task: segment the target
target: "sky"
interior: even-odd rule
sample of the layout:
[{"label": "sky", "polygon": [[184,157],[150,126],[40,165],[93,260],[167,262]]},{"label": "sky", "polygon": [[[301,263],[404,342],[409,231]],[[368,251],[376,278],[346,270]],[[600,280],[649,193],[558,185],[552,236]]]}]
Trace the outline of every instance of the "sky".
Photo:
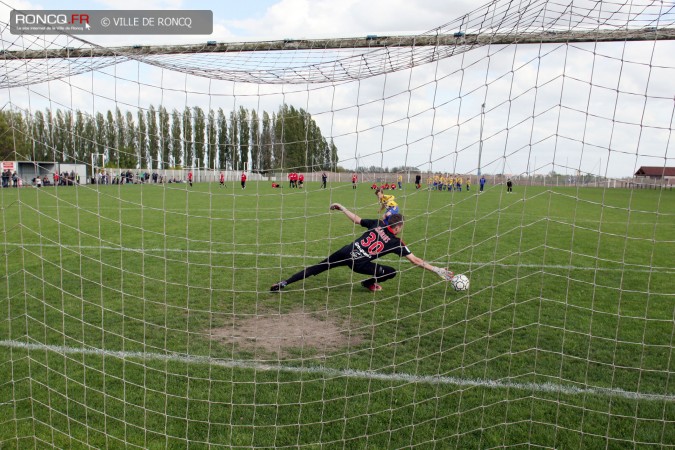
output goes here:
[{"label": "sky", "polygon": [[[515,175],[580,172],[619,178],[630,176],[642,165],[675,166],[673,127],[675,63],[672,58],[675,48],[670,41],[637,43],[490,46],[352,82],[262,85],[230,79],[237,70],[285,62],[279,55],[273,63],[247,55],[196,59],[165,58],[154,64],[127,62],[27,87],[9,89],[10,104],[28,109],[51,107],[71,108],[94,112],[120,106],[121,110],[163,104],[169,109],[191,106],[230,109],[242,106],[273,112],[282,101],[309,110],[325,135],[336,140],[341,166],[414,166],[438,172],[477,173],[479,161],[484,173],[505,173]],[[214,15],[214,30],[211,36],[90,36],[89,41],[102,46],[190,44],[207,41],[234,42],[307,38],[360,37],[368,35],[420,34],[451,23],[481,6],[470,1],[418,0],[327,1],[323,0],[193,1],[144,1],[141,9],[210,9]],[[63,9],[63,1],[19,1],[0,3],[0,20],[7,23],[10,9]],[[67,9],[139,9],[138,2],[124,1],[68,1]],[[317,56],[298,53],[292,57],[328,63],[337,56],[327,50]],[[211,78],[186,73],[202,69],[213,70]]]}]

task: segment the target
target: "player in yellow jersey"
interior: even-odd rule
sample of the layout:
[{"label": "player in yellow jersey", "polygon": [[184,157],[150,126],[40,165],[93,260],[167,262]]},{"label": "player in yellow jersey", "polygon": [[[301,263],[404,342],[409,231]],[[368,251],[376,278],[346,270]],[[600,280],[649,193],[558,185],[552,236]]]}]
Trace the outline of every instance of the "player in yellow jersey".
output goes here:
[{"label": "player in yellow jersey", "polygon": [[375,192],[376,195],[380,204],[380,212],[385,211],[382,219],[385,224],[388,224],[389,217],[394,214],[400,214],[399,207],[395,200],[395,196],[391,195],[387,195],[383,194],[381,190],[377,189]]}]

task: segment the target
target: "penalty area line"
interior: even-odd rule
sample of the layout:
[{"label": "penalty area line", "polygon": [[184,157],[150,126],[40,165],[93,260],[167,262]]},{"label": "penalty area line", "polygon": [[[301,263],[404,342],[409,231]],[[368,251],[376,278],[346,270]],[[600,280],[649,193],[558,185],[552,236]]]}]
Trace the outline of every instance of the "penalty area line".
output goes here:
[{"label": "penalty area line", "polygon": [[221,359],[204,356],[192,356],[146,352],[117,351],[92,348],[82,348],[42,344],[27,343],[14,340],[0,340],[0,346],[13,349],[33,351],[47,351],[67,355],[91,355],[117,358],[123,360],[132,359],[209,365],[230,368],[248,369],[260,371],[274,371],[290,373],[322,375],[329,378],[350,378],[394,382],[415,383],[437,385],[452,385],[464,388],[480,387],[492,389],[512,389],[543,393],[550,393],[568,395],[590,395],[637,400],[675,402],[675,395],[638,392],[624,390],[619,388],[583,387],[554,383],[517,382],[508,380],[499,380],[463,378],[443,376],[425,376],[402,373],[387,373],[349,369],[341,370],[319,366],[299,367],[276,364],[266,364],[253,361]]}]

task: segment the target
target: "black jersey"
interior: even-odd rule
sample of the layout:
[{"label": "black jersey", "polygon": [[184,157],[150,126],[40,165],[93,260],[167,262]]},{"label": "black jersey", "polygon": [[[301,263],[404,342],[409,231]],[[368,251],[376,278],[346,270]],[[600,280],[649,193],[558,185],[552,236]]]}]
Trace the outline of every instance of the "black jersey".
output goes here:
[{"label": "black jersey", "polygon": [[368,230],[358,239],[342,249],[348,251],[351,255],[352,260],[356,263],[369,261],[391,253],[404,257],[412,253],[401,239],[397,237],[383,221],[375,219],[361,219],[360,225]]}]

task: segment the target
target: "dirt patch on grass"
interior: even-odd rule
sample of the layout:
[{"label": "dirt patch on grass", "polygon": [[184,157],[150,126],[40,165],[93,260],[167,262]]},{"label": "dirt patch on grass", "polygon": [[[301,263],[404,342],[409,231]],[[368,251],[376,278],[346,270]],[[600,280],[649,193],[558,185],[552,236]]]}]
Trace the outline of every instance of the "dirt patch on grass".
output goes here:
[{"label": "dirt patch on grass", "polygon": [[278,313],[266,314],[235,318],[231,325],[210,330],[211,338],[225,344],[235,344],[240,350],[253,352],[257,354],[275,354],[278,359],[294,355],[306,357],[321,357],[325,355],[335,353],[352,346],[360,345],[363,341],[364,329],[352,330],[349,321],[328,314],[300,312]]}]

